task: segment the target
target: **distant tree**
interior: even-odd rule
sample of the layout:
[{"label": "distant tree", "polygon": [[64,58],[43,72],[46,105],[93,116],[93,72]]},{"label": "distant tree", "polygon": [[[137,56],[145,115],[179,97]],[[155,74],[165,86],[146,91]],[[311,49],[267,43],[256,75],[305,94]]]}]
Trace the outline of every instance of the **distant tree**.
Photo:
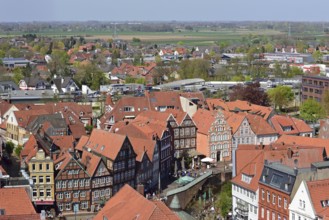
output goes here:
[{"label": "distant tree", "polygon": [[322,102],[322,104],[328,116],[329,114],[329,90],[325,90]]},{"label": "distant tree", "polygon": [[27,66],[22,69],[22,73],[24,77],[30,77],[32,72],[32,68],[29,62],[27,65]]},{"label": "distant tree", "polygon": [[269,106],[269,98],[266,92],[260,88],[260,85],[257,81],[256,83],[252,83],[246,86],[239,84],[233,88],[233,89],[229,96],[230,100],[230,101],[239,100],[247,101],[253,104],[265,106]]},{"label": "distant tree", "polygon": [[15,149],[14,151],[15,151],[16,156],[18,156],[19,157],[21,153],[21,152],[23,149],[22,145],[18,145]]},{"label": "distant tree", "polygon": [[268,95],[270,99],[272,104],[274,105],[274,109],[276,109],[278,106],[281,112],[283,108],[284,107],[288,106],[290,102],[294,99],[294,94],[291,88],[292,87],[284,86],[278,86],[275,88],[271,88],[273,89],[268,90]]},{"label": "distant tree", "polygon": [[314,122],[318,120],[319,119],[324,118],[326,114],[325,110],[321,104],[315,100],[313,99],[306,99],[308,100],[304,101],[300,107],[300,115],[304,120]]},{"label": "distant tree", "polygon": [[133,37],[132,40],[133,43],[140,43],[141,42],[140,38]]},{"label": "distant tree", "polygon": [[13,81],[17,84],[24,78],[24,76],[22,72],[22,69],[17,67],[15,69],[14,67],[13,73],[14,73],[13,77]]},{"label": "distant tree", "polygon": [[323,54],[318,50],[317,50],[313,52],[312,56],[315,62],[321,62],[322,60]]},{"label": "distant tree", "polygon": [[127,76],[125,79],[125,83],[135,83],[136,81],[136,79],[130,76]]},{"label": "distant tree", "polygon": [[10,57],[19,58],[17,57],[22,57],[22,54],[20,50],[16,48],[11,48],[8,50],[6,55]]},{"label": "distant tree", "polygon": [[48,64],[49,69],[52,76],[56,74],[56,75],[63,76],[68,75],[70,74],[68,70],[67,65],[69,58],[69,57],[66,52],[67,51],[61,50],[54,50],[56,49],[52,50],[51,59],[51,60]]},{"label": "distant tree", "polygon": [[10,156],[11,156],[14,150],[15,146],[13,142],[9,141],[7,142],[6,143],[5,148],[5,152]]},{"label": "distant tree", "polygon": [[182,79],[195,78],[200,78],[207,79],[208,77],[208,72],[210,68],[210,64],[209,61],[201,59],[196,59],[194,60],[183,60],[180,64],[180,68],[178,72],[179,72],[180,76]]},{"label": "distant tree", "polygon": [[4,58],[6,55],[5,51],[1,50],[0,51],[0,58]]},{"label": "distant tree", "polygon": [[216,203],[216,205],[220,210],[221,215],[225,220],[232,207],[232,186],[230,182],[227,182],[223,184],[220,192],[219,199]]},{"label": "distant tree", "polygon": [[271,43],[267,43],[264,47],[265,51],[266,52],[270,53],[274,52],[274,47]]}]

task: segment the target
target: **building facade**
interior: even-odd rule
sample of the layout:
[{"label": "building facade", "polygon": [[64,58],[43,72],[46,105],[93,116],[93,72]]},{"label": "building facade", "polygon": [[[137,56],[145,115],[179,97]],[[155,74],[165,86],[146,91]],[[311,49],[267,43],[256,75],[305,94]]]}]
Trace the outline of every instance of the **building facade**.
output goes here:
[{"label": "building facade", "polygon": [[31,159],[28,164],[30,176],[33,180],[32,195],[32,200],[36,206],[43,205],[53,205],[55,201],[54,190],[55,192],[54,179],[54,164],[50,157],[46,157],[44,152],[41,148],[37,153],[36,156]]},{"label": "building facade", "polygon": [[215,117],[215,121],[211,124],[209,131],[209,143],[210,157],[217,161],[231,161],[231,157],[232,139],[231,127],[228,125],[224,115],[221,111],[218,111]]},{"label": "building facade", "polygon": [[329,90],[329,78],[325,76],[313,75],[314,74],[309,74],[307,75],[303,75],[302,78],[302,102],[310,98],[315,100],[321,103],[323,100],[325,93],[326,90]]},{"label": "building facade", "polygon": [[73,156],[69,153],[66,153],[65,157],[63,157],[63,160],[55,164],[55,168],[58,173],[57,174],[55,180],[55,186],[56,204],[59,212],[73,212],[74,206],[78,206],[80,210],[86,211],[90,209],[91,193],[91,180],[90,176],[86,171],[81,163]]}]

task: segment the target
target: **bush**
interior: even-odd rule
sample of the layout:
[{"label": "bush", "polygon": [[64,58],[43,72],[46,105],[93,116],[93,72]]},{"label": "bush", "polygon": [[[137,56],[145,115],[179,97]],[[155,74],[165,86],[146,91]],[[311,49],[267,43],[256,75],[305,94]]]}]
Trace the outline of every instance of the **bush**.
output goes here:
[{"label": "bush", "polygon": [[15,148],[14,152],[15,151],[16,156],[18,156],[19,157],[21,153],[22,149],[23,151],[23,146],[19,145]]},{"label": "bush", "polygon": [[13,142],[9,141],[7,143],[6,141],[5,149],[6,153],[10,156],[11,156],[14,150],[15,146]]}]

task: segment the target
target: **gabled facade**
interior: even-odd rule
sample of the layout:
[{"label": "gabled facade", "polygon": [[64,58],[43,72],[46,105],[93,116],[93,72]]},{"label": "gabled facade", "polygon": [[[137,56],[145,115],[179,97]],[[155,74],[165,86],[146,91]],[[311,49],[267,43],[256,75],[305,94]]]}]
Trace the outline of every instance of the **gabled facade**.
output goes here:
[{"label": "gabled facade", "polygon": [[90,154],[86,152],[86,154],[87,154],[85,158],[83,156],[82,160],[86,166],[87,170],[91,175],[91,210],[99,210],[111,196],[112,195],[113,177],[103,161],[100,157]]},{"label": "gabled facade", "polygon": [[[302,181],[297,190],[296,194],[291,202],[289,206],[289,219],[293,220],[304,219],[302,220],[307,220],[316,219],[316,212],[313,206],[311,198],[310,193],[307,186],[306,181]],[[315,201],[318,202],[320,201]]]},{"label": "gabled facade", "polygon": [[50,157],[46,157],[44,152],[41,148],[36,154],[36,156],[31,159],[28,164],[29,170],[30,175],[33,181],[32,194],[32,202],[37,206],[53,205],[55,201],[54,190],[55,192],[54,179],[54,166],[53,161]]},{"label": "gabled facade", "polygon": [[[170,115],[167,121],[168,121],[169,127],[171,131],[173,138],[174,153],[177,158],[181,157],[184,151],[188,152],[196,149],[196,133],[197,129],[195,124],[191,117],[186,113],[181,112],[171,113]],[[177,115],[179,114],[181,115],[178,119]],[[176,119],[175,117],[176,114]]]},{"label": "gabled facade", "polygon": [[55,170],[56,174],[55,183],[55,188],[56,204],[59,211],[64,212],[73,212],[73,208],[74,204],[79,204],[79,210],[83,210],[87,211],[90,207],[91,195],[91,177],[86,171],[83,165],[73,156],[67,152],[64,156],[57,161],[55,161]]},{"label": "gabled facade", "polygon": [[220,111],[219,110],[215,116],[215,120],[211,125],[209,131],[210,140],[209,138],[210,153],[210,157],[216,160],[217,161],[230,161],[231,159],[231,152],[232,142],[231,129],[227,123],[225,119],[224,114]]},{"label": "gabled facade", "polygon": [[110,132],[94,129],[91,134],[86,144],[82,144],[82,149],[92,153],[101,158],[105,163],[107,168],[111,174],[113,179],[113,186],[111,195],[114,195],[123,185],[127,183],[133,187],[135,187],[136,155],[131,144],[129,140],[126,136],[117,134],[109,133]]}]

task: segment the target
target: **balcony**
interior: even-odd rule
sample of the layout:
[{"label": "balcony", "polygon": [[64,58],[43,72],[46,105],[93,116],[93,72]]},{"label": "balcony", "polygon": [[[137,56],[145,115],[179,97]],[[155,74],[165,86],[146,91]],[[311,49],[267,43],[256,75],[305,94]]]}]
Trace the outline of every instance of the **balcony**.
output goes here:
[{"label": "balcony", "polygon": [[236,206],[235,211],[237,214],[237,219],[244,219],[248,220],[248,211],[249,213],[248,207],[248,203],[246,203],[242,201],[237,201],[237,208]]}]

